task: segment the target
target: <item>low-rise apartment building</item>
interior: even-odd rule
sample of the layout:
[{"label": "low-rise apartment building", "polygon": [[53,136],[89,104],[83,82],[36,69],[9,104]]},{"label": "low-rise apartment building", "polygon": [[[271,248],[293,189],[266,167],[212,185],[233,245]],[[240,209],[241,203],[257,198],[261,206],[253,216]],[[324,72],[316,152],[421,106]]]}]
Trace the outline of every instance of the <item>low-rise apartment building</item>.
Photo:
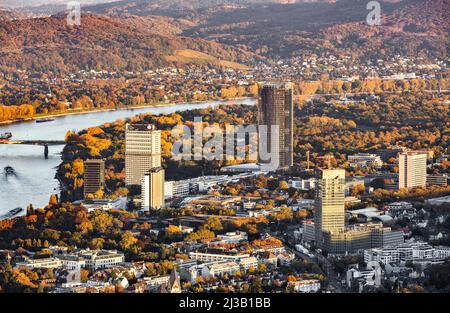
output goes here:
[{"label": "low-rise apartment building", "polygon": [[212,276],[222,277],[226,274],[230,276],[234,275],[236,272],[240,271],[240,267],[239,264],[233,261],[225,261],[227,262],[214,263],[206,265],[202,268],[202,277],[214,277]]},{"label": "low-rise apartment building", "polygon": [[71,255],[65,254],[67,255],[61,255],[57,257],[57,258],[61,260],[63,266],[67,268],[69,270],[78,270],[82,268],[86,267],[86,260],[83,258],[79,256],[75,255]]},{"label": "low-rise apartment building", "polygon": [[247,257],[249,258],[244,258],[239,261],[239,264],[242,270],[246,272],[251,268],[256,269],[258,266],[258,261],[256,257]]},{"label": "low-rise apartment building", "polygon": [[237,244],[241,242],[246,241],[248,240],[248,236],[247,233],[239,231],[235,231],[237,232],[229,232],[222,235],[217,235],[217,240],[211,241],[208,245],[212,246],[216,245],[229,244]]},{"label": "low-rise apartment building", "polygon": [[309,280],[304,280],[294,281],[288,282],[287,287],[292,290],[296,292],[307,293],[314,293],[320,290],[321,286],[319,280],[311,279]]},{"label": "low-rise apartment building", "polygon": [[445,174],[428,174],[426,178],[426,181],[427,185],[434,186],[432,185],[443,186],[447,186],[448,184],[448,176]]},{"label": "low-rise apartment building", "polygon": [[51,257],[52,258],[34,259],[26,258],[25,260],[21,262],[17,262],[15,266],[18,267],[25,267],[30,269],[41,268],[48,268],[46,269],[54,268],[58,268],[62,266],[63,264],[61,260],[57,258]]},{"label": "low-rise apartment building", "polygon": [[85,260],[85,264],[87,268],[94,270],[100,269],[107,268],[123,263],[125,261],[125,257],[123,253],[120,253],[116,250],[83,250],[76,254]]},{"label": "low-rise apartment building", "polygon": [[359,153],[357,154],[348,156],[348,160],[350,161],[352,167],[363,167],[361,168],[370,167],[379,168],[383,165],[383,161],[381,159],[379,155],[366,153]]},{"label": "low-rise apartment building", "polygon": [[394,231],[389,227],[384,227],[382,223],[369,223],[367,224],[358,224],[341,231],[331,232],[324,232],[323,235],[325,242],[324,250],[328,251],[329,253],[336,254],[356,253],[357,252],[366,249],[381,247],[386,247],[398,245],[404,242],[404,236],[402,231]]},{"label": "low-rise apartment building", "polygon": [[208,262],[229,261],[233,261],[237,262],[241,259],[250,257],[250,255],[248,254],[240,254],[236,255],[220,254],[211,253],[197,252],[189,252],[189,257],[194,260],[196,260],[200,262]]},{"label": "low-rise apartment building", "polygon": [[426,260],[443,260],[450,257],[450,247],[442,246],[438,246],[434,247],[424,242],[415,242],[413,243],[406,243],[391,247],[385,248],[368,249],[364,251],[364,261],[367,263],[371,261],[379,262],[385,264],[389,264],[391,263],[398,264],[402,262],[411,261],[416,262]]}]

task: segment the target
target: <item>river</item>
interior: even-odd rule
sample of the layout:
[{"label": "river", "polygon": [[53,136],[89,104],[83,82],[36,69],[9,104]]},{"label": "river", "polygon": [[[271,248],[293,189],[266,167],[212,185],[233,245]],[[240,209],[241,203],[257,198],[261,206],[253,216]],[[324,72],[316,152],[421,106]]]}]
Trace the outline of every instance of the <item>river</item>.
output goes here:
[{"label": "river", "polygon": [[[1,215],[16,207],[26,208],[31,202],[35,208],[46,206],[52,193],[59,193],[59,183],[55,178],[56,168],[61,162],[61,152],[64,146],[50,146],[48,159],[44,158],[44,148],[40,146],[10,145],[0,145],[0,215]],[[150,107],[103,112],[94,112],[82,114],[55,117],[55,121],[44,123],[37,123],[33,121],[4,125],[0,125],[0,133],[9,132],[13,134],[13,139],[19,139],[63,140],[68,130],[79,130],[120,119],[131,117],[142,113],[169,114],[174,112],[208,107],[225,103],[220,101],[210,101],[201,103],[188,103],[184,104]],[[251,105],[256,101],[252,99],[240,99],[232,102]],[[5,166],[11,166],[15,171],[16,175],[5,175],[4,170]]]}]

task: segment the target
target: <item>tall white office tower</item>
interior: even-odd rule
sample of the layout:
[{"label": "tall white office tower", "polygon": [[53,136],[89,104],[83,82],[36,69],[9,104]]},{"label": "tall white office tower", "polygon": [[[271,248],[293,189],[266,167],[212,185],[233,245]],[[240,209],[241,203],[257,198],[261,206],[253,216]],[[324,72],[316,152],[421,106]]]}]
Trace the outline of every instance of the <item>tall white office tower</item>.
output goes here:
[{"label": "tall white office tower", "polygon": [[161,132],[156,129],[154,125],[144,125],[140,124],[136,125],[126,124],[125,129],[125,179],[126,185],[140,185],[144,174],[153,168],[161,167]]},{"label": "tall white office tower", "polygon": [[408,151],[409,152],[399,153],[399,189],[403,188],[426,187],[426,180],[427,172],[426,174],[427,164],[427,154],[422,152]]}]

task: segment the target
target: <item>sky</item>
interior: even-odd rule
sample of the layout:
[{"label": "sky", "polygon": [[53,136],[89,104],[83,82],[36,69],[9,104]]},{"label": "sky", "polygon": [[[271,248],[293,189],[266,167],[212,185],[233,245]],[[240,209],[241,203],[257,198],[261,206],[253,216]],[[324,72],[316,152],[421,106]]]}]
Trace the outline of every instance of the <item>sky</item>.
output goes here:
[{"label": "sky", "polygon": [[[25,7],[36,6],[51,4],[66,4],[74,0],[0,0],[0,7],[15,8]],[[109,2],[118,1],[116,0],[75,0],[78,2],[82,4],[86,4]]]}]

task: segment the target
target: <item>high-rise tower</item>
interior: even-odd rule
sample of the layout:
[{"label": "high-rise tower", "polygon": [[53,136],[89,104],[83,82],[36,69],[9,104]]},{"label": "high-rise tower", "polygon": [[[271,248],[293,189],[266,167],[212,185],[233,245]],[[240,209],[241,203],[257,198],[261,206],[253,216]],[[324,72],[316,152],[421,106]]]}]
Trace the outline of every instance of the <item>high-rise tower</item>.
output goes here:
[{"label": "high-rise tower", "polygon": [[323,232],[337,232],[345,230],[345,170],[341,169],[322,169],[317,171],[317,181],[315,191],[315,221],[316,243],[319,248],[323,248]]},{"label": "high-rise tower", "polygon": [[408,151],[409,152],[399,153],[399,189],[403,188],[426,187],[426,180],[427,172],[426,174],[427,164],[427,154],[422,152]]},{"label": "high-rise tower", "polygon": [[126,124],[125,129],[125,179],[126,185],[140,185],[144,174],[153,168],[161,167],[161,132],[152,125],[141,125],[143,124],[134,125]]},{"label": "high-rise tower", "polygon": [[105,164],[103,160],[95,159],[91,159],[84,162],[84,199],[89,194],[94,194],[98,191],[104,187],[105,179]]},{"label": "high-rise tower", "polygon": [[[260,125],[267,125],[268,129],[267,143],[268,143],[267,151],[271,152],[276,151],[279,158],[279,169],[286,169],[293,165],[293,111],[293,85],[290,83],[274,83],[272,84],[264,84],[260,92],[259,111],[258,121]],[[278,146],[271,142],[272,125],[278,125],[279,129],[278,136]],[[261,163],[265,162],[260,159]]]},{"label": "high-rise tower", "polygon": [[147,173],[145,173],[142,179],[142,184],[141,186],[142,190],[141,194],[142,204],[142,209],[149,210],[158,210],[164,207],[165,201],[164,192],[165,172],[162,167],[150,169]]}]

